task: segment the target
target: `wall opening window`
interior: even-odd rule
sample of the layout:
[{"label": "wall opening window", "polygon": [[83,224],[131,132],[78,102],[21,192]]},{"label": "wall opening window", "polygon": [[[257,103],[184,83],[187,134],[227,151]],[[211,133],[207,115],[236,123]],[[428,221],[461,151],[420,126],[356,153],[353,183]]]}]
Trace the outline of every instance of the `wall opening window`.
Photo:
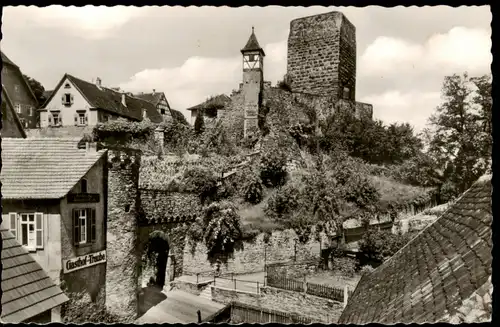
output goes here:
[{"label": "wall opening window", "polygon": [[30,117],[33,116],[33,107],[32,106],[28,106],[28,114]]},{"label": "wall opening window", "polygon": [[68,83],[66,83],[64,87],[66,89],[72,88],[71,87],[69,83]]},{"label": "wall opening window", "polygon": [[67,104],[70,104],[71,102],[71,94],[68,93],[64,95],[65,99],[65,103]]},{"label": "wall opening window", "polygon": [[79,125],[84,125],[86,124],[85,113],[79,113],[78,116],[78,121]]},{"label": "wall opening window", "polygon": [[87,191],[87,181],[86,179],[82,179],[80,182],[80,185],[81,193],[87,193],[88,189]]},{"label": "wall opening window", "polygon": [[96,226],[95,209],[85,208],[87,209],[73,209],[73,217],[74,239],[74,244],[77,245],[90,244],[95,242],[96,238]]},{"label": "wall opening window", "polygon": [[15,110],[17,114],[21,114],[21,104],[17,103],[15,105]]},{"label": "wall opening window", "polygon": [[59,113],[53,112],[52,115],[53,121],[53,125],[57,126],[60,125],[60,118]]},{"label": "wall opening window", "polygon": [[10,231],[22,245],[31,251],[43,248],[43,213],[9,213],[10,225]]}]

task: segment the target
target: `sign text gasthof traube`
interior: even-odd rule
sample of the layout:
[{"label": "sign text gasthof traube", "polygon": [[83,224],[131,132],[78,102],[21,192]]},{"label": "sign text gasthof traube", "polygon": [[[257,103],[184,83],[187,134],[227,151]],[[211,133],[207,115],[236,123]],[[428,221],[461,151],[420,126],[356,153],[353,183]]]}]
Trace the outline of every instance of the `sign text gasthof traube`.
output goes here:
[{"label": "sign text gasthof traube", "polygon": [[81,269],[96,265],[102,263],[106,262],[106,250],[102,251],[66,260],[64,260],[63,265],[63,273],[69,273]]}]

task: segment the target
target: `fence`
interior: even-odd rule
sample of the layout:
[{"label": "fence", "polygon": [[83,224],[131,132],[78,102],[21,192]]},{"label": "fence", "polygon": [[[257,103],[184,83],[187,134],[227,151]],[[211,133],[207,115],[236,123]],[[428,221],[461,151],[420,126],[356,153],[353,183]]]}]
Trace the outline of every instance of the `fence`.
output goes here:
[{"label": "fence", "polygon": [[307,324],[312,323],[312,320],[308,318],[300,316],[298,314],[282,312],[270,309],[263,308],[237,302],[231,302],[231,323],[235,324],[238,323],[292,323]]},{"label": "fence", "polygon": [[308,294],[317,296],[341,302],[344,301],[344,290],[333,287],[326,285],[310,283],[307,283],[306,288],[306,293]]},{"label": "fence", "polygon": [[283,289],[291,291],[302,292],[305,290],[303,281],[298,281],[293,279],[282,277],[272,276],[268,276],[266,285],[269,286]]},{"label": "fence", "polygon": [[231,274],[231,277],[218,277],[214,276],[213,281],[213,286],[217,286],[237,290],[237,289],[242,291],[260,293],[260,287],[265,285],[260,282],[244,280],[234,278],[234,275]]},{"label": "fence", "polygon": [[322,284],[318,284],[300,281],[288,278],[283,277],[271,276],[267,276],[267,286],[274,287],[286,290],[298,292],[304,292],[307,294],[329,299],[340,302],[342,302],[346,300],[345,296],[350,297],[354,291],[348,290],[346,295],[344,289],[340,289],[332,286]]}]

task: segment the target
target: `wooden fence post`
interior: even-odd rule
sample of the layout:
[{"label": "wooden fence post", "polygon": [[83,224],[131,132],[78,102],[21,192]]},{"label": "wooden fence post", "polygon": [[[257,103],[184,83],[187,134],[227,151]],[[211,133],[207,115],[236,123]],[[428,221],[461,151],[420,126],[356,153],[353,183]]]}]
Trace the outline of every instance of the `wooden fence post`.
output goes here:
[{"label": "wooden fence post", "polygon": [[346,307],[348,300],[348,287],[349,286],[345,285],[344,290],[344,305],[343,303],[344,308]]}]

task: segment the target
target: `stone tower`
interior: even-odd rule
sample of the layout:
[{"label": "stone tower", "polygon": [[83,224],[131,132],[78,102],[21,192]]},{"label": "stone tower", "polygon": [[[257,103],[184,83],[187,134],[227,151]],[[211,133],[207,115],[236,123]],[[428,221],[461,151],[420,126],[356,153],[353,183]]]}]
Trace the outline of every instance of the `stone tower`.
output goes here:
[{"label": "stone tower", "polygon": [[287,69],[288,81],[293,92],[301,92],[320,95],[331,96],[337,99],[355,100],[356,72],[356,44],[355,27],[340,11],[328,13],[295,19],[290,24],[290,29],[288,41]]},{"label": "stone tower", "polygon": [[246,138],[250,133],[258,131],[258,115],[264,82],[263,75],[263,61],[265,54],[258,42],[254,32],[254,28],[252,26],[252,33],[248,41],[245,46],[241,51],[243,58],[243,84],[241,89],[244,97],[244,137]]},{"label": "stone tower", "polygon": [[138,277],[138,272],[140,265],[140,258],[137,248],[138,222],[139,218],[138,211],[138,182],[139,178],[140,154],[130,149],[108,149],[108,194],[107,247],[106,290],[106,307],[112,313],[125,318],[135,319],[138,309],[138,292],[139,288]]}]

